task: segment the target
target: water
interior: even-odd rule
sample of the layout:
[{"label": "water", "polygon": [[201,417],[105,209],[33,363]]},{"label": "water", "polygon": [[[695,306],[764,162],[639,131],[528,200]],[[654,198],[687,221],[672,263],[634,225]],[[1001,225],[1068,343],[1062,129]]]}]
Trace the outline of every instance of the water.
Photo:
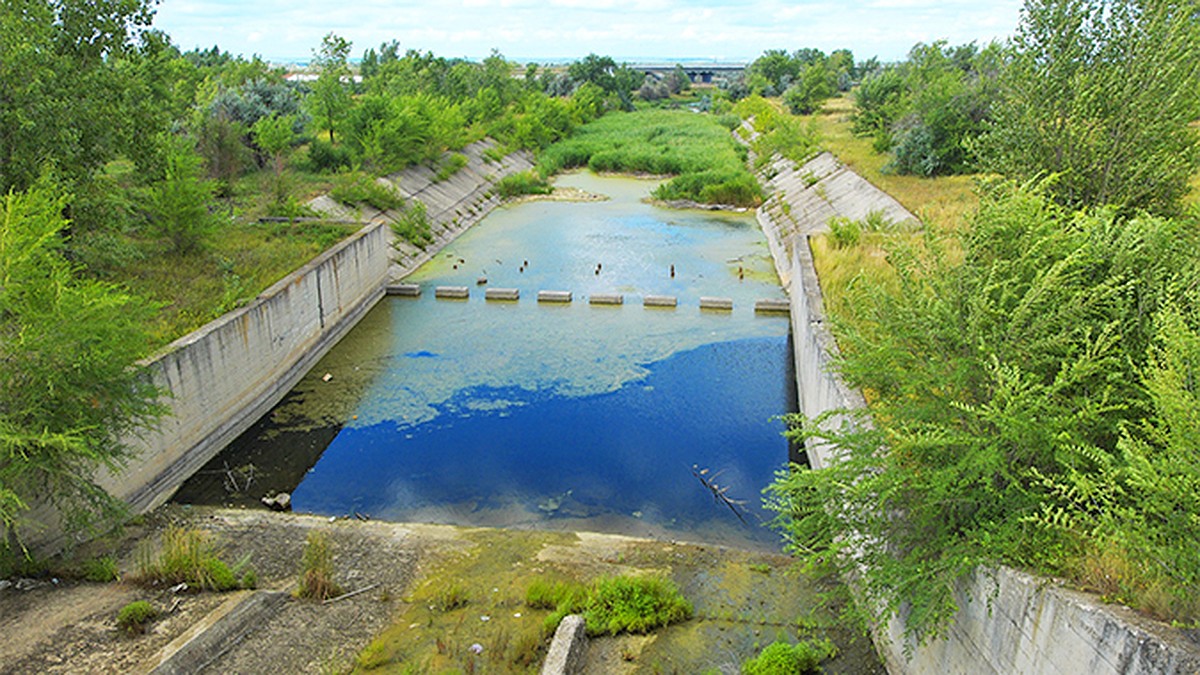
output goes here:
[{"label": "water", "polygon": [[[777,416],[794,408],[787,318],[754,315],[754,299],[781,296],[762,234],[751,216],[657,209],[640,201],[654,183],[580,174],[559,179],[565,184],[612,196],[606,203],[535,202],[499,209],[409,278],[427,289],[420,299],[386,298],[268,415],[188,482],[175,497],[178,502],[251,504],[270,490],[290,491],[295,510],[322,514],[492,526],[585,529],[756,546],[776,541],[761,525],[760,491],[789,457]],[[523,297],[516,303],[485,302],[474,281],[483,275],[493,287],[519,287]],[[434,300],[434,285],[471,285],[474,297],[465,301]],[[571,290],[577,301],[567,306],[536,303],[539,289]],[[700,311],[697,304],[702,295],[733,297],[733,313]],[[677,309],[645,309],[639,299],[646,294],[676,295]],[[625,293],[624,307],[588,306],[586,295]]]}]

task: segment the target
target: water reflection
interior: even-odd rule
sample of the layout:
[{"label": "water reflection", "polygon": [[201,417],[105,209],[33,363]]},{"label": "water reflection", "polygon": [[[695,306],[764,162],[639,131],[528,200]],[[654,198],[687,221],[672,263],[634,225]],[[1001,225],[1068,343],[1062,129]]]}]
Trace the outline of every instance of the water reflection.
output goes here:
[{"label": "water reflection", "polygon": [[[592,529],[720,541],[771,540],[755,523],[760,519],[759,492],[788,455],[780,424],[769,419],[789,409],[787,319],[753,315],[754,299],[781,296],[762,235],[751,216],[661,210],[640,202],[652,183],[578,175],[560,181],[613,197],[601,203],[529,203],[499,210],[410,277],[428,290],[421,298],[382,301],[268,416],[180,491],[179,501],[227,501],[228,470],[254,463],[257,482],[241,497],[247,504],[268,490],[292,490],[295,509],[327,514],[363,513],[378,518],[471,524]],[[709,469],[730,496],[747,501],[744,524],[692,474],[693,466]],[[519,288],[523,297],[516,303],[485,302],[475,278],[486,275],[490,286]],[[436,301],[429,289],[440,284],[469,285],[475,293],[465,302]],[[697,305],[702,295],[732,297],[736,308],[732,313],[701,312]],[[540,289],[571,290],[578,302],[560,307],[536,303]],[[579,301],[593,293],[625,293],[626,306],[599,308]],[[676,309],[643,309],[639,298],[649,293],[678,296]]]}]

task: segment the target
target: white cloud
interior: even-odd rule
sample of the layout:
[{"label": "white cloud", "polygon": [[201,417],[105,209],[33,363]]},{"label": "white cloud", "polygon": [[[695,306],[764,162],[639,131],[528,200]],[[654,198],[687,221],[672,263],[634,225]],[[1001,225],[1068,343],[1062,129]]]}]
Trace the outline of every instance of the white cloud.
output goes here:
[{"label": "white cloud", "polygon": [[1016,0],[989,3],[919,0],[862,0],[842,2],[791,0],[693,0],[461,0],[440,4],[411,0],[359,0],[334,7],[314,0],[267,0],[255,2],[224,0],[164,0],[158,7],[156,24],[185,49],[216,44],[234,53],[259,53],[269,58],[306,58],[330,30],[354,42],[354,54],[396,38],[404,49],[428,50],[443,56],[485,57],[494,47],[511,58],[576,58],[592,52],[620,57],[690,58],[719,52],[733,59],[751,60],[768,48],[794,49],[811,46],[827,50],[848,47],[861,59],[875,54],[886,60],[901,59],[915,42],[945,39],[955,44],[977,40],[982,42],[1011,33],[1018,21],[1020,2]]}]

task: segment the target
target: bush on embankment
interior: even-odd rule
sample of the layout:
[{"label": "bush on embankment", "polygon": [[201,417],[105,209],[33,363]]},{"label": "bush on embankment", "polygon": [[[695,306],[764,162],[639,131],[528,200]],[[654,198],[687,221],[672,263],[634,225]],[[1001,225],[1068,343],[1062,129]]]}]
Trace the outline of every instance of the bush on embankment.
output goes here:
[{"label": "bush on embankment", "polygon": [[546,149],[539,158],[539,171],[545,176],[565,170],[585,166],[596,172],[617,172],[676,176],[656,189],[654,197],[665,200],[688,200],[701,203],[756,207],[762,200],[761,187],[745,167],[746,151],[733,140],[727,128],[721,125],[715,117],[683,111],[642,110],[631,113],[612,113],[581,127],[569,138]]},{"label": "bush on embankment", "polygon": [[1194,544],[1200,521],[1200,467],[1195,460],[1200,433],[1200,260],[1197,220],[1120,216],[1111,210],[1072,212],[1055,205],[1042,190],[1002,185],[987,189],[969,232],[897,239],[889,254],[896,273],[896,289],[859,284],[846,308],[857,315],[835,321],[842,377],[868,394],[874,428],[822,432],[805,419],[802,433],[834,441],[844,453],[840,462],[821,470],[781,473],[767,492],[792,550],[811,560],[828,560],[858,574],[867,604],[895,614],[907,602],[906,626],[920,638],[939,635],[954,617],[956,581],[981,565],[1005,563],[1061,577],[1164,619],[1200,620],[1200,551]]}]

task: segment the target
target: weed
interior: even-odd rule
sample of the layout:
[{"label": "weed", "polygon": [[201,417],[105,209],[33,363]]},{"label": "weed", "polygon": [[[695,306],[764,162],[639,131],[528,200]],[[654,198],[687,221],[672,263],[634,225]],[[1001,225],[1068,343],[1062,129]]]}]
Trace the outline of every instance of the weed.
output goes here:
[{"label": "weed", "polygon": [[777,641],[769,645],[757,656],[742,664],[742,675],[790,675],[819,672],[819,665],[822,661],[835,655],[837,650],[828,639],[820,640],[806,641],[791,645],[784,641]]},{"label": "weed", "polygon": [[333,581],[333,558],[332,549],[327,535],[323,532],[314,530],[308,534],[302,556],[299,586],[295,593],[297,597],[314,599],[322,601],[340,594],[342,589]]},{"label": "weed", "polygon": [[448,582],[438,588],[433,594],[431,601],[432,607],[438,611],[447,612],[466,606],[469,602],[468,594],[465,588],[456,582]]},{"label": "weed", "polygon": [[529,194],[550,194],[552,190],[547,181],[541,178],[536,171],[530,171],[508,174],[495,183],[495,189],[502,198],[509,198]]},{"label": "weed", "polygon": [[861,222],[838,216],[832,216],[827,223],[830,230],[829,238],[836,249],[857,247],[862,237],[863,228]]},{"label": "weed", "polygon": [[140,634],[144,632],[147,625],[158,616],[158,611],[148,601],[135,601],[126,605],[119,610],[117,617],[117,625],[121,630],[130,635]]},{"label": "weed", "polygon": [[443,159],[433,180],[435,183],[443,181],[451,177],[467,165],[468,160],[467,156],[461,153],[451,153]]},{"label": "weed", "polygon": [[405,207],[399,217],[392,221],[391,228],[396,236],[422,249],[434,242],[425,204],[418,200],[414,199]]},{"label": "weed", "polygon": [[203,531],[172,526],[163,531],[160,547],[156,555],[147,544],[138,549],[136,579],[144,583],[187,583],[198,588],[219,591],[233,590],[241,587],[237,575],[248,562],[248,557],[243,559],[233,568],[220,559],[220,551],[210,535]]},{"label": "weed", "polygon": [[87,560],[83,562],[82,569],[84,578],[90,581],[103,583],[118,580],[120,576],[116,560],[113,556],[103,556],[101,557]]},{"label": "weed", "polygon": [[385,644],[381,642],[373,642],[361,651],[356,658],[356,662],[359,667],[365,670],[376,669],[389,663],[393,660],[387,652],[387,648]]},{"label": "weed", "polygon": [[772,569],[770,565],[765,563],[759,563],[757,564],[750,564],[749,567],[750,570],[758,573],[770,575]]},{"label": "weed", "polygon": [[354,206],[364,203],[380,210],[388,210],[396,208],[403,204],[403,198],[390,186],[383,183],[360,171],[351,171],[340,174],[336,179],[334,187],[330,192],[330,196],[337,201],[349,206]]},{"label": "weed", "polygon": [[688,619],[693,615],[693,607],[680,593],[674,583],[662,577],[632,577],[622,576],[600,579],[590,590],[584,613],[588,633],[594,635],[609,633],[614,635],[625,632],[645,633],[655,628]]}]

